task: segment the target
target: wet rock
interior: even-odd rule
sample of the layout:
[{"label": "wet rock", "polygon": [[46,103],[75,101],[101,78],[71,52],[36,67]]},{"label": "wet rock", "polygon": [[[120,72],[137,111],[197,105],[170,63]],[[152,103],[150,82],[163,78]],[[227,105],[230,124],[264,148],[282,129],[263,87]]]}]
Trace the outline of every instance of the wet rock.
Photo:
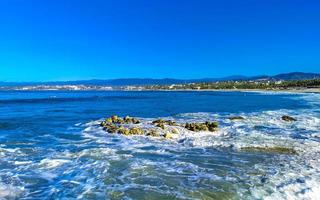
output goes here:
[{"label": "wet rock", "polygon": [[158,137],[162,136],[161,135],[160,132],[155,129],[152,129],[147,132],[147,136]]},{"label": "wet rock", "polygon": [[207,122],[205,123],[208,128],[209,131],[212,132],[217,131],[218,126],[219,126],[218,122]]},{"label": "wet rock", "polygon": [[292,148],[284,147],[242,147],[241,149],[242,151],[253,152],[257,152],[270,153],[287,154],[294,154],[298,153]]},{"label": "wet rock", "polygon": [[116,133],[124,135],[143,135],[157,137],[163,137],[168,139],[175,138],[171,136],[173,136],[176,134],[180,134],[176,126],[181,126],[187,129],[195,132],[204,131],[210,131],[212,132],[217,130],[218,124],[217,122],[192,123],[184,124],[177,124],[175,121],[171,120],[157,119],[152,122],[153,127],[149,127],[144,129],[139,127],[135,125],[141,122],[136,118],[128,116],[121,118],[115,115],[106,119],[99,125],[103,127],[103,129],[110,133]]},{"label": "wet rock", "polygon": [[121,134],[125,135],[129,135],[130,133],[129,129],[124,127],[120,127],[118,130],[118,133]]},{"label": "wet rock", "polygon": [[172,126],[177,126],[177,123],[176,122],[171,120],[167,120],[166,122],[165,120],[165,124]]},{"label": "wet rock", "polygon": [[103,122],[107,123],[122,124],[124,123],[124,120],[115,115],[113,116],[112,116],[104,120],[106,121]]},{"label": "wet rock", "polygon": [[144,133],[143,129],[142,129],[138,127],[134,127],[130,129],[129,132],[130,135],[143,135]]},{"label": "wet rock", "polygon": [[172,130],[171,128],[171,133],[174,134],[178,134],[179,133],[177,129],[173,128]]},{"label": "wet rock", "polygon": [[153,124],[156,125],[154,124],[165,123],[165,120],[161,119],[156,119],[158,120],[155,120],[151,123]]},{"label": "wet rock", "polygon": [[185,126],[185,128],[191,131],[196,131],[194,132],[202,131],[206,131],[208,130],[206,126],[206,129],[204,129],[200,128],[200,123],[186,123]]},{"label": "wet rock", "polygon": [[207,122],[203,123],[186,123],[184,127],[189,130],[192,131],[196,132],[203,131],[209,131],[213,132],[217,130],[218,124],[217,122]]},{"label": "wet rock", "polygon": [[155,120],[151,123],[155,125],[156,125],[160,124],[173,126],[177,126],[178,125],[175,121],[169,120],[158,119],[156,120]]},{"label": "wet rock", "polygon": [[280,118],[283,120],[289,122],[294,121],[298,121],[296,119],[292,117],[287,115],[284,115]]},{"label": "wet rock", "polygon": [[165,127],[164,123],[159,123],[154,126],[158,127],[162,129],[165,129]]},{"label": "wet rock", "polygon": [[227,119],[231,120],[244,120],[244,117],[240,116],[232,116]]},{"label": "wet rock", "polygon": [[107,118],[104,122],[109,123],[113,123],[113,121],[111,117]]},{"label": "wet rock", "polygon": [[127,116],[123,118],[123,121],[126,123],[130,123],[137,124],[141,123],[139,122],[141,121],[136,118],[128,116]]},{"label": "wet rock", "polygon": [[113,116],[111,117],[113,121],[113,123],[119,124],[123,124],[124,122],[125,121],[121,118],[117,116]]},{"label": "wet rock", "polygon": [[260,181],[262,182],[260,183],[266,183],[268,179],[267,177],[262,177]]},{"label": "wet rock", "polygon": [[104,122],[103,120],[100,124],[100,126],[104,127],[105,126],[108,124],[111,124],[111,122],[108,122],[106,119]]},{"label": "wet rock", "polygon": [[173,137],[171,133],[165,133],[164,136],[164,138],[169,139],[173,139]]},{"label": "wet rock", "polygon": [[107,125],[103,126],[103,129],[110,133],[117,133],[117,132],[119,128],[119,127],[113,124],[105,124]]}]

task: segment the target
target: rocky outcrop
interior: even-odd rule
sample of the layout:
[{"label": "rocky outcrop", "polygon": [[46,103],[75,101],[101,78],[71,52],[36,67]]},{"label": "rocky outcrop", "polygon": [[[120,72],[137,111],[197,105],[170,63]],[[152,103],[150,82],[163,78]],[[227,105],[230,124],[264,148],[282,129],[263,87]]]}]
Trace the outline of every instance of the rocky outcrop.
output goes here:
[{"label": "rocky outcrop", "polygon": [[165,125],[173,126],[177,126],[178,125],[175,121],[169,120],[168,120],[159,119],[155,120],[151,123],[154,125],[160,128],[165,129]]},{"label": "rocky outcrop", "polygon": [[106,119],[105,119],[104,123],[122,124],[128,124],[132,123],[134,124],[138,124],[141,122],[136,118],[135,118],[127,116],[123,118],[121,118],[116,115],[110,117]]},{"label": "rocky outcrop", "polygon": [[227,119],[231,120],[244,120],[244,117],[240,116],[232,116]]},{"label": "rocky outcrop", "polygon": [[130,129],[129,132],[130,135],[144,135],[144,130],[138,127],[134,127]]},{"label": "rocky outcrop", "polygon": [[242,146],[241,151],[252,152],[258,152],[269,153],[286,154],[294,154],[298,153],[292,148],[284,147],[243,147]]},{"label": "rocky outcrop", "polygon": [[298,121],[296,119],[292,117],[287,115],[283,115],[281,118],[282,120],[287,122]]},{"label": "rocky outcrop", "polygon": [[136,118],[130,117],[131,116],[127,116],[123,118],[124,122],[126,123],[139,124],[140,122],[141,121]]},{"label": "rocky outcrop", "polygon": [[179,124],[172,120],[157,119],[147,124],[147,126],[143,128],[140,124],[140,120],[136,118],[127,116],[123,118],[119,117],[115,115],[105,119],[99,124],[103,129],[109,133],[115,133],[125,135],[143,135],[155,137],[163,137],[167,139],[171,139],[177,136],[174,136],[180,133],[178,129],[182,127],[190,131],[195,132],[204,131],[208,131],[212,132],[217,131],[218,123],[216,122],[192,123],[183,124]]},{"label": "rocky outcrop", "polygon": [[146,135],[149,136],[156,137],[160,137],[161,135],[161,134],[158,130],[154,129],[150,129],[147,133]]},{"label": "rocky outcrop", "polygon": [[207,122],[203,123],[186,123],[184,127],[189,130],[192,131],[196,132],[203,131],[208,131],[212,132],[217,131],[218,126],[218,122]]}]

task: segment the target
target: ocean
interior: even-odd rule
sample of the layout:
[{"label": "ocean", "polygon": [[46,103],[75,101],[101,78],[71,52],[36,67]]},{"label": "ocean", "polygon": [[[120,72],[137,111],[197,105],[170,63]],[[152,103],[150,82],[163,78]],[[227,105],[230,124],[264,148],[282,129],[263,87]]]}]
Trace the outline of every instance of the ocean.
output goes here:
[{"label": "ocean", "polygon": [[[255,92],[204,92],[116,91],[0,91],[0,199],[147,199],[271,199],[320,199],[320,94],[305,93]],[[137,117],[146,125],[156,119],[160,118],[173,120],[179,123],[213,121],[219,122],[219,130],[215,132],[192,132],[179,128],[178,134],[172,139],[143,136],[128,136],[107,133],[99,125],[102,120],[112,115]],[[295,153],[269,151],[265,148],[284,148],[293,149]],[[298,120],[293,122],[285,122],[280,117],[284,115],[290,115]],[[244,120],[230,120],[229,116],[242,116]]]}]

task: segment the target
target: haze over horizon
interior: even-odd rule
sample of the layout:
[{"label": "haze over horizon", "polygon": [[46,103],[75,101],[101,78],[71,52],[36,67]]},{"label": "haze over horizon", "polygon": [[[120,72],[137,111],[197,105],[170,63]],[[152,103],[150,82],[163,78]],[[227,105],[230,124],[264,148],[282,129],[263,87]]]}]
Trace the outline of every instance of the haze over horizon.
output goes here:
[{"label": "haze over horizon", "polygon": [[320,63],[319,59],[320,49],[320,2],[308,0],[260,1],[255,0],[241,1],[232,0],[222,1],[208,0],[194,1],[170,0],[138,1],[123,0],[65,1],[61,0],[53,1],[32,0],[28,1],[16,0],[5,0],[0,2],[0,61],[0,81],[16,82],[33,81],[56,81],[127,78],[172,78],[183,79],[216,78],[237,75],[253,76],[258,75],[272,75],[296,71],[316,73],[320,73]]}]

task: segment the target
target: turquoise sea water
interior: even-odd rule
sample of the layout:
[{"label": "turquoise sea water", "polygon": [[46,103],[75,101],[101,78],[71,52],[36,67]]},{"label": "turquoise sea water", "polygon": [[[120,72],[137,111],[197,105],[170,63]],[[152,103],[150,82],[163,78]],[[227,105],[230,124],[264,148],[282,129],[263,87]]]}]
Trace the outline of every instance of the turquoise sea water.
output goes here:
[{"label": "turquoise sea water", "polygon": [[[2,91],[0,95],[0,199],[218,199],[320,199],[320,94],[311,94],[234,92],[65,92],[58,91],[36,92]],[[159,117],[174,120],[180,123],[211,120],[218,121],[220,125],[219,131],[215,133],[203,132],[195,134],[182,129],[174,139],[168,140],[143,136],[133,136],[129,137],[107,133],[98,126],[103,118],[115,114],[122,116],[128,115],[137,117],[145,124]],[[250,147],[277,147],[292,148],[298,153],[293,155],[265,152],[249,152],[240,149]],[[289,115],[297,118],[297,122],[286,122],[281,120],[281,115]],[[241,115],[246,120],[230,121],[228,116]]]}]

